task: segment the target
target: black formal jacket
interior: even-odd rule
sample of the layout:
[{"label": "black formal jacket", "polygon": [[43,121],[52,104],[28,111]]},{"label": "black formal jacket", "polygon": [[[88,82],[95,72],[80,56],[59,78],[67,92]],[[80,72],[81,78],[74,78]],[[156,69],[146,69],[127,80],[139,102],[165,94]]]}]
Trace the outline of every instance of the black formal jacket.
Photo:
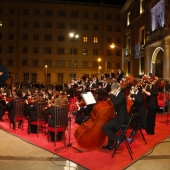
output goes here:
[{"label": "black formal jacket", "polygon": [[118,93],[117,98],[115,95],[111,94],[109,96],[114,105],[115,110],[116,114],[115,120],[116,119],[117,119],[116,123],[115,127],[116,125],[116,129],[118,129],[127,121],[128,117],[127,110],[126,95],[124,90],[122,90]]}]

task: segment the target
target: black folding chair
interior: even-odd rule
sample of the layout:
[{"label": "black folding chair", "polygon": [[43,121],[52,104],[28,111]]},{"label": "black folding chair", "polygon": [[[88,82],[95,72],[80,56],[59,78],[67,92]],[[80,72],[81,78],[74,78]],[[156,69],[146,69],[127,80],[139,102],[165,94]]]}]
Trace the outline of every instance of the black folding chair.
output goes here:
[{"label": "black folding chair", "polygon": [[116,145],[114,149],[114,153],[113,151],[112,158],[113,158],[121,143],[124,142],[125,142],[126,146],[127,149],[132,160],[133,160],[132,154],[133,154],[130,144],[126,136],[126,133],[130,125],[131,119],[132,121],[133,114],[134,113],[132,113],[130,118],[127,123],[123,124],[119,130],[120,132],[120,137],[119,135],[120,141],[120,143],[116,144]]}]

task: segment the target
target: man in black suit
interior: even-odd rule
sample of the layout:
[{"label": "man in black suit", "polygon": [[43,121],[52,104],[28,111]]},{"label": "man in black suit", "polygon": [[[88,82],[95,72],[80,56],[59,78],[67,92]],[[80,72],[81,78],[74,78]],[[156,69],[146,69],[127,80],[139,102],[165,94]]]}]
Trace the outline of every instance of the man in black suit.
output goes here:
[{"label": "man in black suit", "polygon": [[132,120],[131,122],[131,126],[133,130],[131,135],[135,135],[136,131],[137,131],[137,127],[139,126],[138,124],[140,123],[140,127],[146,128],[146,114],[145,99],[144,92],[143,94],[141,88],[139,88],[136,86],[132,86],[130,92],[130,97],[134,102],[134,107]]},{"label": "man in black suit", "polygon": [[112,119],[108,122],[102,127],[102,131],[108,136],[108,143],[107,145],[102,147],[103,149],[107,149],[112,150],[114,145],[114,141],[116,141],[116,144],[119,144],[121,141],[121,139],[116,133],[126,121],[127,119],[127,113],[126,100],[126,96],[125,91],[120,89],[119,87],[120,87],[119,83],[113,83],[111,89],[110,95],[109,96],[114,105],[116,116],[116,117]]}]

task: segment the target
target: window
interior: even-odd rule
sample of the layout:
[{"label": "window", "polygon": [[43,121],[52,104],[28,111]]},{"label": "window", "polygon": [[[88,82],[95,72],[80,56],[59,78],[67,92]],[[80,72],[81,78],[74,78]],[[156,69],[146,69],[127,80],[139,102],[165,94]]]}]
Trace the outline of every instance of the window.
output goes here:
[{"label": "window", "polygon": [[71,24],[71,29],[78,29],[78,24],[74,23]]},{"label": "window", "polygon": [[34,9],[34,15],[40,15],[40,11],[37,7],[37,9]]},{"label": "window", "polygon": [[10,8],[9,9],[9,14],[14,14],[15,13],[15,9],[12,7]]},{"label": "window", "polygon": [[121,15],[120,14],[116,14],[116,17],[115,15],[116,20],[121,20]]},{"label": "window", "polygon": [[37,73],[32,73],[31,76],[32,81],[37,82]]},{"label": "window", "polygon": [[26,59],[25,58],[22,62],[22,64],[23,66],[27,66],[28,64]]},{"label": "window", "polygon": [[[13,20],[9,20],[8,25],[10,27],[14,27],[15,23]],[[2,26],[2,23],[0,23],[0,26]]]},{"label": "window", "polygon": [[11,53],[15,52],[14,51],[14,48],[11,46],[8,47],[8,52]]},{"label": "window", "polygon": [[110,70],[111,66],[111,62],[107,62],[107,68],[109,68]]},{"label": "window", "polygon": [[112,43],[112,38],[111,37],[107,37],[106,42],[108,43]]},{"label": "window", "polygon": [[65,23],[61,22],[59,23],[58,24],[58,29],[65,29]]},{"label": "window", "polygon": [[58,41],[65,41],[65,36],[63,35],[58,35]]},{"label": "window", "polygon": [[82,63],[82,67],[85,68],[89,67],[88,66],[88,61],[83,61]]},{"label": "window", "polygon": [[23,21],[22,26],[25,28],[27,28],[29,24],[28,25],[28,21]]},{"label": "window", "polygon": [[98,49],[94,49],[93,51],[93,55],[98,55]]},{"label": "window", "polygon": [[58,12],[58,16],[63,16],[61,17],[65,16],[65,11],[63,10],[59,10]]},{"label": "window", "polygon": [[121,50],[116,50],[116,55],[117,57],[121,56]]},{"label": "window", "polygon": [[130,11],[127,15],[127,26],[130,25]]},{"label": "window", "polygon": [[64,67],[64,61],[62,60],[57,60],[57,67]]},{"label": "window", "polygon": [[116,39],[116,44],[121,44],[121,39]]},{"label": "window", "polygon": [[34,21],[34,28],[39,28],[39,21]]},{"label": "window", "polygon": [[23,10],[23,14],[26,15],[30,14],[29,13],[29,9],[28,8],[24,8]]},{"label": "window", "polygon": [[8,36],[9,41],[10,40],[14,40],[14,34],[10,33]]},{"label": "window", "polygon": [[78,11],[72,11],[71,14],[72,17],[78,17]]},{"label": "window", "polygon": [[112,26],[110,25],[107,26],[107,31],[112,31]]},{"label": "window", "polygon": [[88,12],[83,12],[83,18],[88,18],[89,16]]},{"label": "window", "polygon": [[143,13],[144,9],[143,2],[143,0],[140,0],[140,14]]},{"label": "window", "polygon": [[98,62],[96,61],[95,60],[92,64],[93,69],[94,68],[98,68]]},{"label": "window", "polygon": [[36,54],[38,54],[39,50],[38,47],[34,47],[33,49],[33,53]]},{"label": "window", "polygon": [[107,19],[110,20],[112,19],[112,14],[107,14]]},{"label": "window", "polygon": [[97,19],[99,18],[99,14],[98,13],[94,13],[93,16],[96,20]]},{"label": "window", "polygon": [[139,30],[139,34],[140,44],[141,46],[145,45],[145,30],[146,29],[142,28]]},{"label": "window", "polygon": [[106,53],[107,56],[111,56],[111,50],[107,50]]},{"label": "window", "polygon": [[28,34],[23,34],[22,39],[24,40],[28,40]]},{"label": "window", "polygon": [[88,24],[84,24],[83,26],[83,30],[88,30]]},{"label": "window", "polygon": [[64,48],[58,48],[58,54],[64,54],[65,52]]},{"label": "window", "polygon": [[23,73],[24,81],[28,81],[29,79],[29,73]]},{"label": "window", "polygon": [[58,73],[58,82],[59,84],[63,84],[63,76],[64,78],[63,73]]},{"label": "window", "polygon": [[86,36],[83,37],[83,42],[87,42],[86,43],[88,42],[88,37]]},{"label": "window", "polygon": [[93,40],[94,43],[98,43],[98,37],[94,37]]},{"label": "window", "polygon": [[22,49],[22,53],[27,53],[28,51],[27,47],[23,47]]},{"label": "window", "polygon": [[50,22],[45,22],[44,27],[47,28],[52,28],[52,23]]},{"label": "window", "polygon": [[115,64],[117,69],[121,68],[120,67],[120,63],[117,63]]},{"label": "window", "polygon": [[116,32],[121,32],[121,27],[116,27]]},{"label": "window", "polygon": [[98,31],[99,30],[99,26],[98,25],[94,25],[93,28],[94,31]]},{"label": "window", "polygon": [[39,40],[39,35],[38,34],[34,34],[33,40],[34,39],[35,41]]},{"label": "window", "polygon": [[45,47],[44,51],[46,55],[47,54],[51,54],[51,48],[49,47]]},{"label": "window", "polygon": [[47,9],[46,11],[45,9],[45,15],[48,16],[52,16],[53,15],[53,11],[51,9]]},{"label": "window", "polygon": [[33,66],[38,67],[38,60],[33,60]]},{"label": "window", "polygon": [[83,48],[82,53],[84,55],[88,55],[88,49],[87,48]]},{"label": "window", "polygon": [[45,41],[52,41],[52,35],[45,35]]},{"label": "window", "polygon": [[69,67],[73,69],[73,68],[77,67],[77,61],[73,60],[75,61],[70,60],[69,63]]},{"label": "window", "polygon": [[127,37],[126,44],[126,51],[127,55],[130,55],[131,53],[131,41],[130,37]]},{"label": "window", "polygon": [[77,54],[77,48],[71,48],[70,53],[71,54]]},{"label": "window", "polygon": [[46,64],[49,68],[51,65],[51,60],[45,60],[44,63],[45,66]]},{"label": "window", "polygon": [[10,59],[8,61],[8,66],[13,66],[13,61],[14,60]]}]

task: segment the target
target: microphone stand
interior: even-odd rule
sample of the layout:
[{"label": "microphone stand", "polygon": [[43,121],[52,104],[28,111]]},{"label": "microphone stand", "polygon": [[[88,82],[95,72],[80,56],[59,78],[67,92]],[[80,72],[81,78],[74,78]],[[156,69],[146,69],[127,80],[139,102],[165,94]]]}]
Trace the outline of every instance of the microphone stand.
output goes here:
[{"label": "microphone stand", "polygon": [[59,150],[70,147],[80,152],[82,152],[82,150],[79,150],[79,149],[72,146],[71,139],[71,120],[72,122],[70,114],[68,114],[68,144],[67,145],[60,148],[55,149],[55,151]]}]

